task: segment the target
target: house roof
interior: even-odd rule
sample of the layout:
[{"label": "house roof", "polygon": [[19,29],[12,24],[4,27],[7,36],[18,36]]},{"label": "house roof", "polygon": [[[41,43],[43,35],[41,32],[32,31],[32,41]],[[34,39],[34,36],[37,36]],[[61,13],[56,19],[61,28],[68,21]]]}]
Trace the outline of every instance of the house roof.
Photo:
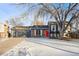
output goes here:
[{"label": "house roof", "polygon": [[11,29],[14,30],[16,29],[19,30],[26,30],[30,29],[31,26],[16,26]]},{"label": "house roof", "polygon": [[37,26],[33,26],[31,27],[32,31],[34,29],[48,29],[48,25],[44,25],[40,26],[38,25]]}]

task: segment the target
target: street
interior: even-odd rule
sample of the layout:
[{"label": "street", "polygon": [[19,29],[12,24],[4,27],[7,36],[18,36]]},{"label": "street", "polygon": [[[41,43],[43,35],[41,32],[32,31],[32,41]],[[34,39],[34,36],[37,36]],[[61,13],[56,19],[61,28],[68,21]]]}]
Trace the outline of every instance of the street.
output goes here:
[{"label": "street", "polygon": [[23,38],[23,40],[19,43],[17,44],[19,45],[16,45],[12,48],[6,52],[1,55],[4,56],[2,55],[6,56],[79,56],[79,40],[77,40],[79,39],[75,40],[68,41],[55,39],[43,38]]},{"label": "street", "polygon": [[0,55],[11,49],[13,47],[22,41],[22,39],[20,38],[4,38],[6,39],[3,38],[0,42]]}]

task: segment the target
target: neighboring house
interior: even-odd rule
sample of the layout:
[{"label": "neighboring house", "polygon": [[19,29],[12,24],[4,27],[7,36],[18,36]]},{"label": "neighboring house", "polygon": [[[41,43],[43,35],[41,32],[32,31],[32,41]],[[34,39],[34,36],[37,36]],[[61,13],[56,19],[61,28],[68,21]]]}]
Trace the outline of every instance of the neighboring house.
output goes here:
[{"label": "neighboring house", "polygon": [[59,29],[56,23],[56,22],[49,21],[48,23],[49,29],[49,38],[59,38]]},{"label": "neighboring house", "polygon": [[29,33],[28,32],[29,28],[30,30],[30,26],[16,26],[12,28],[11,31],[11,36],[16,37],[27,37]]},{"label": "neighboring house", "polygon": [[31,37],[49,37],[48,25],[45,25],[43,21],[41,20],[37,20],[33,22],[33,26],[31,28]]},{"label": "neighboring house", "polygon": [[4,37],[5,36],[4,29],[4,24],[0,23],[0,38]]},{"label": "neighboring house", "polygon": [[41,20],[37,20],[33,22],[33,26],[31,28],[31,37],[49,37],[48,25],[45,25],[43,21]]},{"label": "neighboring house", "polygon": [[[72,30],[72,24],[69,24],[64,34],[64,37],[70,37],[70,34],[69,34]],[[68,22],[66,22],[65,26],[66,26]]]},{"label": "neighboring house", "polygon": [[9,30],[9,26],[7,21],[3,24],[4,23],[0,23],[0,38],[4,38],[8,37]]},{"label": "neighboring house", "polygon": [[72,28],[70,34],[71,38],[74,39],[79,39],[79,20],[77,19],[75,19],[72,23]]},{"label": "neighboring house", "polygon": [[48,25],[44,25],[38,26],[39,25],[36,26],[32,26],[31,29],[31,37],[49,37]]},{"label": "neighboring house", "polygon": [[[59,35],[59,33],[60,29],[56,22],[50,21],[48,22],[49,30],[49,37],[52,38],[59,38],[60,33]],[[63,36],[64,37],[69,37],[69,32],[71,32],[71,23],[67,28]],[[66,24],[67,26],[67,23]]]}]

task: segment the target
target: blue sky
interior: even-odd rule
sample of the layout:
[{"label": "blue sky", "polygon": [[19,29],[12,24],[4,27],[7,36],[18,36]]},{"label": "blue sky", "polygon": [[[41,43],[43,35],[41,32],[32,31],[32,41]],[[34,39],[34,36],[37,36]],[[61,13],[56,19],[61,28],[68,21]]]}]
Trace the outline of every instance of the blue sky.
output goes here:
[{"label": "blue sky", "polygon": [[8,20],[12,17],[18,16],[25,11],[23,10],[25,9],[19,8],[18,9],[15,5],[9,4],[0,4],[0,22],[5,22],[3,21]]},{"label": "blue sky", "polygon": [[[22,6],[18,7],[14,4],[10,4],[6,3],[2,4],[4,3],[1,4],[0,2],[0,22],[4,22],[5,20],[9,20],[13,17],[15,17],[19,16],[23,13],[24,13],[26,9],[27,11],[27,8],[31,5],[29,4],[30,5],[25,8],[23,6],[21,7]],[[29,20],[27,17],[26,22],[25,21],[23,22],[27,25],[31,25],[32,20],[33,22],[33,18],[32,15],[36,12],[31,13],[33,14],[30,14]],[[66,4],[65,3],[64,8],[67,8],[68,5]],[[46,22],[48,21],[46,20],[45,20]]]},{"label": "blue sky", "polygon": [[[25,6],[23,9],[23,6],[21,7],[22,6],[18,7],[14,4],[3,3],[1,4],[0,2],[0,24],[2,22],[3,24],[6,20],[10,20],[13,16],[14,17],[20,16],[23,12],[24,13],[26,9],[27,11],[28,5],[25,9]],[[30,14],[30,15],[29,19],[26,19],[26,23],[24,20],[24,24],[28,26],[29,25],[31,25],[31,23],[33,20],[33,15],[32,17],[33,14],[34,13]]]},{"label": "blue sky", "polygon": [[[0,2],[0,23],[3,23],[7,20],[9,20],[14,17],[18,17],[27,10],[27,7],[19,6],[14,5],[16,4],[10,4],[6,3],[2,4],[4,3],[1,4]],[[29,26],[30,25],[31,25],[33,17],[32,18],[32,13],[30,16],[30,19],[26,18],[25,21],[22,21],[23,25]],[[21,22],[21,21],[20,20],[20,22]]]}]

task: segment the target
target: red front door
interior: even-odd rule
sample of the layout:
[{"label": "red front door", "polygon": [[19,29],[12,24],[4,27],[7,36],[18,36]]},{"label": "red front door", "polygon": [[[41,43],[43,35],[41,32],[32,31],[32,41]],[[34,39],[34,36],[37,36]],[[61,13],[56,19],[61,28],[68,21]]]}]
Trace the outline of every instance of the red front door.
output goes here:
[{"label": "red front door", "polygon": [[44,32],[44,36],[47,37],[48,37],[48,33],[49,35],[48,30],[45,30]]}]

